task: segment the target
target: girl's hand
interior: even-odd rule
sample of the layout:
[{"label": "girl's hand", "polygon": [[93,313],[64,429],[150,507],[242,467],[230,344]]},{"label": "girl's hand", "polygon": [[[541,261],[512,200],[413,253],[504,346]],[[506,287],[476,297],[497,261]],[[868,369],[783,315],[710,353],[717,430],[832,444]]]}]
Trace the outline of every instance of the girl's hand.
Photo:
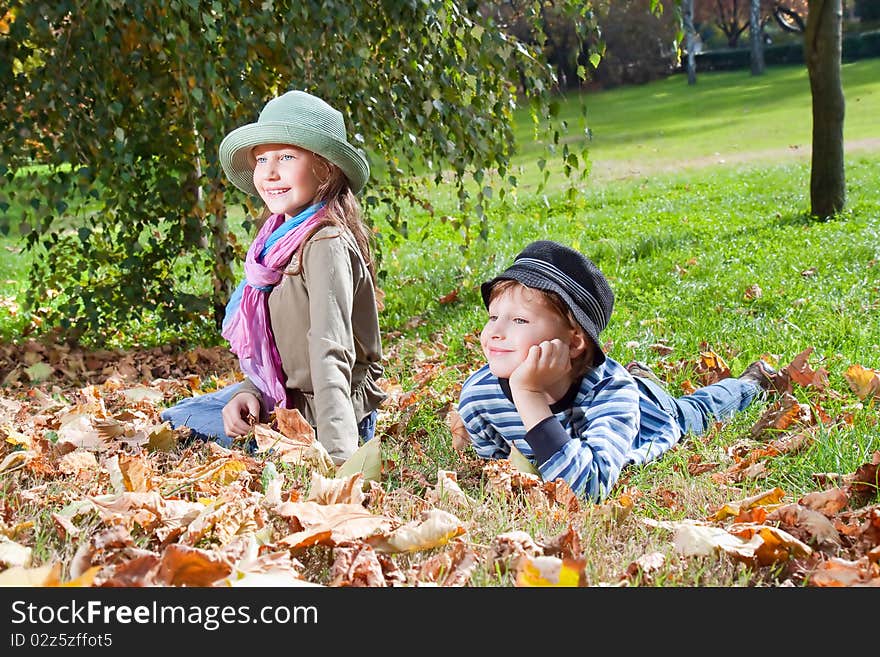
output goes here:
[{"label": "girl's hand", "polygon": [[222,411],[222,417],[225,431],[227,435],[232,437],[245,435],[251,431],[253,423],[260,417],[260,401],[253,393],[244,392],[234,396],[224,407]]},{"label": "girl's hand", "polygon": [[570,375],[571,365],[569,346],[558,338],[550,341],[544,341],[537,345],[531,346],[525,360],[513,371],[509,380],[511,388],[533,393],[548,393],[551,387]]}]

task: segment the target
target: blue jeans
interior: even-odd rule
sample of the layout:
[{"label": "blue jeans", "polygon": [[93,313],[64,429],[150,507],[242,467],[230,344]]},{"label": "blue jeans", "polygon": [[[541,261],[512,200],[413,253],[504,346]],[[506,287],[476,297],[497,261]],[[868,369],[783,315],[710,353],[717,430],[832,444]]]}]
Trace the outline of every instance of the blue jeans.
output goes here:
[{"label": "blue jeans", "polygon": [[680,397],[673,397],[661,386],[649,379],[636,376],[635,380],[640,389],[674,417],[683,433],[702,434],[714,421],[723,421],[731,418],[738,412],[748,407],[763,390],[756,383],[733,377],[729,377],[715,383],[702,387],[687,395]]},{"label": "blue jeans", "polygon": [[[225,448],[231,448],[234,439],[225,433],[222,417],[222,410],[240,388],[241,383],[235,383],[215,392],[182,400],[161,413],[161,419],[170,423],[173,428],[184,426],[191,428],[193,438],[215,441]],[[359,435],[362,443],[370,440],[375,434],[377,411],[375,409],[359,423]],[[250,444],[249,449],[253,449],[254,445]]]}]

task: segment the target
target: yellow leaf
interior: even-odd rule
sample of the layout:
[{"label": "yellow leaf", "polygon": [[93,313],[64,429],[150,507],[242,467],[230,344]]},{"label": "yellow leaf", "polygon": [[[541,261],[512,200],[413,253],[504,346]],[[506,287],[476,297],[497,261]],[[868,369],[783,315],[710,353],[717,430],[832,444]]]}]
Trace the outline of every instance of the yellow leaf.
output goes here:
[{"label": "yellow leaf", "polygon": [[539,556],[532,558],[525,556],[519,562],[516,580],[516,585],[520,587],[576,587],[581,585],[584,580],[584,570],[585,562],[581,560],[562,559],[550,556]]},{"label": "yellow leaf", "polygon": [[336,473],[336,478],[345,478],[362,472],[366,480],[381,481],[381,460],[380,437],[375,437],[368,441],[352,454],[350,458],[340,465]]},{"label": "yellow leaf", "polygon": [[880,396],[880,371],[864,367],[857,364],[853,364],[848,367],[844,374],[844,376],[853,392],[862,400],[864,400],[871,396]]},{"label": "yellow leaf", "polygon": [[540,476],[540,472],[515,446],[511,445],[511,450],[509,459],[514,467],[519,471],[528,474],[532,474]]},{"label": "yellow leaf", "polygon": [[156,426],[149,432],[147,446],[148,451],[170,451],[176,448],[178,441],[177,435],[168,422]]},{"label": "yellow leaf", "polygon": [[241,461],[232,459],[224,463],[212,474],[211,479],[223,485],[227,485],[238,480],[241,473],[247,470],[247,466]]}]

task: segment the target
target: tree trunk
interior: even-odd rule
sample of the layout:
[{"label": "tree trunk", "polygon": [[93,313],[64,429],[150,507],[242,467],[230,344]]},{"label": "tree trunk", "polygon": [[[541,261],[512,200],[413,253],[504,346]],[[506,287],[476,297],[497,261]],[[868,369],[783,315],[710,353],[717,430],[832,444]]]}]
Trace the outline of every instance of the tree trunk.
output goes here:
[{"label": "tree trunk", "polygon": [[688,84],[692,85],[696,84],[696,75],[695,54],[694,50],[696,45],[695,32],[693,20],[693,12],[694,0],[683,0],[682,5],[683,16],[686,39],[687,61],[687,70]]},{"label": "tree trunk", "polygon": [[805,35],[804,53],[809,75],[812,97],[812,154],[810,187],[811,201],[811,213],[814,217],[828,218],[842,210],[845,203],[845,185],[843,131],[845,106],[841,77],[842,22],[842,9],[841,0],[809,0],[809,12]]},{"label": "tree trunk", "polygon": [[763,75],[765,67],[763,35],[760,10],[761,8],[761,0],[750,0],[750,19],[749,23],[750,41],[751,50],[750,54],[751,70],[752,75]]}]

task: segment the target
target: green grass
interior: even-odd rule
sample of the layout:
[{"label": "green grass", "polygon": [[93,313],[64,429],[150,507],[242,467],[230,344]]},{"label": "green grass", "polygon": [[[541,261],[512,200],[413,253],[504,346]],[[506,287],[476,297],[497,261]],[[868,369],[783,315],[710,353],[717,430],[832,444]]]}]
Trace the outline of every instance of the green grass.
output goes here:
[{"label": "green grass", "polygon": [[[585,128],[589,128],[593,137],[589,142],[590,159],[593,164],[593,180],[625,177],[662,171],[679,171],[711,163],[734,163],[740,160],[773,162],[788,156],[808,156],[811,144],[810,88],[806,69],[802,66],[770,67],[763,76],[753,76],[747,71],[698,73],[696,85],[689,86],[681,75],[642,86],[629,87],[570,97],[560,114],[570,128],[567,140],[572,146],[583,146]],[[841,65],[846,105],[844,141],[861,150],[863,140],[880,139],[880,59],[871,59]],[[518,142],[524,145],[518,160],[524,164],[539,157],[543,145],[529,139],[529,123],[524,116],[518,121]]]}]

